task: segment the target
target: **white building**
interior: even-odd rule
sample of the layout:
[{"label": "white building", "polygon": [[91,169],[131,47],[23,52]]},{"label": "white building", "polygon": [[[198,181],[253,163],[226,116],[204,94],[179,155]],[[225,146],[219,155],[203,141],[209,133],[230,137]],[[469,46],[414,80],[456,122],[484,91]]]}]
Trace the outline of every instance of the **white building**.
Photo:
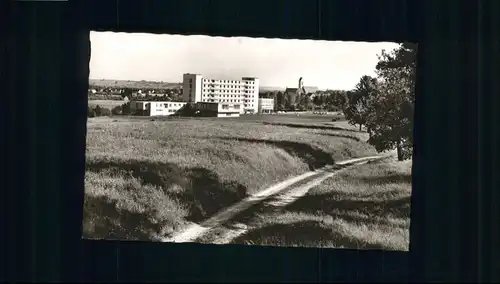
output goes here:
[{"label": "white building", "polygon": [[259,98],[258,101],[258,112],[261,113],[270,113],[274,112],[274,99],[270,98]]},{"label": "white building", "polygon": [[241,109],[241,103],[226,103],[204,102],[199,102],[194,105],[200,116],[209,117],[239,117]]},{"label": "white building", "polygon": [[199,74],[183,74],[183,100],[187,102],[192,102],[196,103],[200,102],[223,103],[240,104],[240,113],[258,113],[258,107],[259,79],[252,77],[244,77],[240,80],[222,80],[209,78],[205,78]]},{"label": "white building", "polygon": [[147,101],[130,101],[130,108],[131,114],[135,115],[154,116],[167,116],[175,114],[188,103],[184,102],[169,102]]}]

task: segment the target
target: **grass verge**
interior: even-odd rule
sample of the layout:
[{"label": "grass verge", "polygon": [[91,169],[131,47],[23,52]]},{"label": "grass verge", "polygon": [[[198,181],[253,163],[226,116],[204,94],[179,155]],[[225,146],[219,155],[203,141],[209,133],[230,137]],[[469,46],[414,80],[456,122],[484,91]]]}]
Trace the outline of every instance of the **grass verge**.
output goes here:
[{"label": "grass verge", "polygon": [[190,222],[199,222],[248,195],[289,177],[345,159],[375,154],[375,150],[349,131],[335,131],[328,129],[297,128],[275,125],[265,125],[260,122],[237,123],[233,120],[182,120],[160,121],[100,117],[88,119],[87,130],[86,174],[85,180],[86,196],[84,208],[84,238],[103,238],[149,240],[170,234]]},{"label": "grass verge", "polygon": [[319,186],[312,189],[303,197],[278,212],[274,212],[269,208],[255,208],[253,216],[245,216],[250,227],[254,228],[233,241],[232,243],[297,247],[320,247],[362,249],[377,249],[407,251],[409,246],[410,206],[411,184],[411,161],[400,162],[390,159],[356,167],[332,177]]}]

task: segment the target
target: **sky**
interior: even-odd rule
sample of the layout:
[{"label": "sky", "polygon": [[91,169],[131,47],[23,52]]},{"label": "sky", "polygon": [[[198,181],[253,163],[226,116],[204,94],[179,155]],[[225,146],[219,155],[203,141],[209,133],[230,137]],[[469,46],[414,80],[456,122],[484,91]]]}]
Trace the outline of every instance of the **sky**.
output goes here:
[{"label": "sky", "polygon": [[147,34],[138,33],[90,32],[91,46],[90,79],[104,79],[146,81],[181,82],[183,73],[195,73],[216,79],[239,79],[243,77],[259,77],[261,86],[286,88],[298,86],[298,79],[303,76],[304,86],[315,86],[321,89],[330,89],[345,90],[352,89],[363,75],[375,76],[375,67],[378,60],[377,56],[384,49],[388,51],[397,47],[397,43],[383,42],[374,43],[366,42],[355,42],[275,39],[240,37],[221,37]]}]

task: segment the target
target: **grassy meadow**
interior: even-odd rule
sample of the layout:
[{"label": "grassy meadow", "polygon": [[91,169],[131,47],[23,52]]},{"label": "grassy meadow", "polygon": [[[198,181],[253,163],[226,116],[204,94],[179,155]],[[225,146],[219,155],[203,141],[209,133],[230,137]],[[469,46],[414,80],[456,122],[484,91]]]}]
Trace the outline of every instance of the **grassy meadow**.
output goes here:
[{"label": "grassy meadow", "polygon": [[107,117],[88,118],[87,127],[86,172],[85,181],[86,195],[84,207],[84,237],[141,240],[154,240],[178,230],[190,222],[200,222],[220,210],[242,199],[248,195],[289,177],[345,159],[377,154],[375,150],[366,143],[366,133],[357,132],[351,129],[344,130],[337,125],[346,122],[331,122],[331,116],[294,116],[270,115],[220,119],[186,119]]},{"label": "grassy meadow", "polygon": [[319,247],[361,249],[378,249],[404,251],[408,251],[409,245],[410,207],[411,185],[411,160],[399,162],[392,158],[351,168],[334,176],[311,190],[304,196],[277,212],[264,205],[260,205],[245,216],[239,217],[249,220],[248,226],[254,229],[235,239],[232,243],[296,247]]},{"label": "grassy meadow", "polygon": [[110,110],[117,106],[120,106],[124,104],[125,102],[122,100],[89,100],[88,102],[88,106],[90,107],[94,107],[98,105],[103,108],[107,108]]}]

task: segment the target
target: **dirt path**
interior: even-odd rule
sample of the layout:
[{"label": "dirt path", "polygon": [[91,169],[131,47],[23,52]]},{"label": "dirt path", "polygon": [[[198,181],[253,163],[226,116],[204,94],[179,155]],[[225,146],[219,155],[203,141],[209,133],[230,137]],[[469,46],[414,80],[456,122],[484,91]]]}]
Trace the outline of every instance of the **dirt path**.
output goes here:
[{"label": "dirt path", "polygon": [[[272,196],[278,196],[277,206],[284,206],[306,194],[309,189],[318,185],[326,179],[337,173],[339,170],[353,166],[363,164],[373,160],[386,158],[389,155],[378,155],[347,160],[313,171],[285,180],[266,189],[248,197],[237,203],[221,211],[200,224],[192,224],[183,230],[173,235],[172,237],[163,239],[164,242],[194,242],[198,239],[205,236],[215,229],[219,229],[225,223],[238,214],[257,204],[262,202]],[[213,241],[213,243],[226,243],[247,231],[246,224],[238,224],[231,229],[228,229],[221,232],[220,237]],[[300,184],[299,186],[293,186]]]}]

